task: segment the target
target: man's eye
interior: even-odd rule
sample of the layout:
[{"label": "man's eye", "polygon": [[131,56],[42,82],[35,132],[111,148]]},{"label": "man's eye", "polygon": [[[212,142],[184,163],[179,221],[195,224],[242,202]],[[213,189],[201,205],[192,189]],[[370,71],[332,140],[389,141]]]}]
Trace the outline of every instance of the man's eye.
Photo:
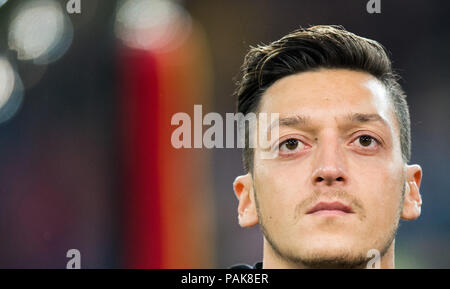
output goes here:
[{"label": "man's eye", "polygon": [[303,143],[297,139],[295,139],[291,138],[286,140],[281,143],[280,142],[279,148],[281,153],[291,153],[296,151],[303,146]]},{"label": "man's eye", "polygon": [[363,147],[373,147],[373,146],[378,144],[378,141],[374,138],[368,135],[362,135],[356,139],[357,144]]}]

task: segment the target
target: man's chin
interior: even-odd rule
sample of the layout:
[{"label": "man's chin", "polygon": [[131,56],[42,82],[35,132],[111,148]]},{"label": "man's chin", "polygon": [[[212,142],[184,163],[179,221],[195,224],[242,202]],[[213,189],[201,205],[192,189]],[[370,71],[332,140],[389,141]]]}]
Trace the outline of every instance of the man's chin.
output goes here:
[{"label": "man's chin", "polygon": [[315,268],[364,268],[370,259],[366,256],[367,252],[362,247],[360,251],[354,242],[347,242],[331,241],[329,242],[324,241],[313,244],[307,245],[297,251],[298,252],[303,252],[305,253],[295,256],[297,254],[291,254],[290,261],[297,264],[302,267]]},{"label": "man's chin", "polygon": [[344,254],[341,255],[337,254],[328,254],[324,255],[313,255],[302,258],[301,264],[308,268],[312,268],[335,269],[340,268],[344,269],[357,268],[364,268],[369,260],[365,255],[354,255],[352,256]]},{"label": "man's chin", "polygon": [[331,255],[346,255],[356,251],[363,251],[361,237],[349,234],[337,233],[323,233],[312,234],[308,236],[304,236],[300,243],[302,248],[307,249],[307,251],[326,256]]}]

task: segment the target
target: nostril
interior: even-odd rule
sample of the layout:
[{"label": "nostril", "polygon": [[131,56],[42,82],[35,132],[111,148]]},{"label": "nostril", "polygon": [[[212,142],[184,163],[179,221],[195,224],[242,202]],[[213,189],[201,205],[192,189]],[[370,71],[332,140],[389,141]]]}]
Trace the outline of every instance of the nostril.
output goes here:
[{"label": "nostril", "polygon": [[321,177],[317,177],[316,181],[319,182],[321,182],[325,179]]},{"label": "nostril", "polygon": [[339,177],[335,180],[339,181],[343,181],[343,178],[341,177]]}]

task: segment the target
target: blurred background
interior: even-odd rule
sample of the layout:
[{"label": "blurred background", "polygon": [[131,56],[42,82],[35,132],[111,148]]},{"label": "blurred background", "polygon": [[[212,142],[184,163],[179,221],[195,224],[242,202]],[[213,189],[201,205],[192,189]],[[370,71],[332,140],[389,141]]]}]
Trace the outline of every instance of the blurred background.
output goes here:
[{"label": "blurred background", "polygon": [[81,251],[81,268],[226,268],[237,263],[253,264],[262,259],[262,236],[258,228],[242,229],[237,224],[237,202],[231,189],[235,176],[243,173],[239,149],[173,149],[170,140],[174,127],[169,124],[175,112],[185,112],[193,116],[193,104],[203,104],[203,113],[216,112],[224,115],[235,110],[234,81],[249,45],[270,42],[299,27],[318,24],[338,24],[355,33],[381,42],[391,53],[394,66],[403,78],[401,82],[408,95],[412,124],[412,162],[422,165],[424,176],[421,189],[424,204],[420,220],[401,223],[396,241],[396,265],[400,268],[450,268],[450,153],[449,115],[450,111],[450,3],[446,1],[381,1],[381,14],[369,14],[366,10],[367,1],[357,0],[326,1],[322,0],[262,1],[242,0],[210,1],[129,0],[113,1],[0,0],[0,268],[66,268],[66,252],[73,248]]}]

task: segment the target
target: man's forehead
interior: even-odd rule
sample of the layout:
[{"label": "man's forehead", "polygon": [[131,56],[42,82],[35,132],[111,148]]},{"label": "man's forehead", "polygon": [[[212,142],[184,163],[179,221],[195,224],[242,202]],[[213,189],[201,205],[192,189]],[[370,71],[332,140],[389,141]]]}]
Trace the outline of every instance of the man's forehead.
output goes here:
[{"label": "man's forehead", "polygon": [[395,127],[395,117],[389,96],[384,85],[378,80],[370,74],[362,72],[343,69],[323,69],[313,72],[306,72],[288,76],[281,79],[276,82],[263,94],[258,111],[260,112],[279,113],[280,118],[301,115],[306,120],[314,121],[318,120],[332,119],[336,120],[340,119],[345,120],[350,114],[356,114],[377,115],[388,124]]}]

